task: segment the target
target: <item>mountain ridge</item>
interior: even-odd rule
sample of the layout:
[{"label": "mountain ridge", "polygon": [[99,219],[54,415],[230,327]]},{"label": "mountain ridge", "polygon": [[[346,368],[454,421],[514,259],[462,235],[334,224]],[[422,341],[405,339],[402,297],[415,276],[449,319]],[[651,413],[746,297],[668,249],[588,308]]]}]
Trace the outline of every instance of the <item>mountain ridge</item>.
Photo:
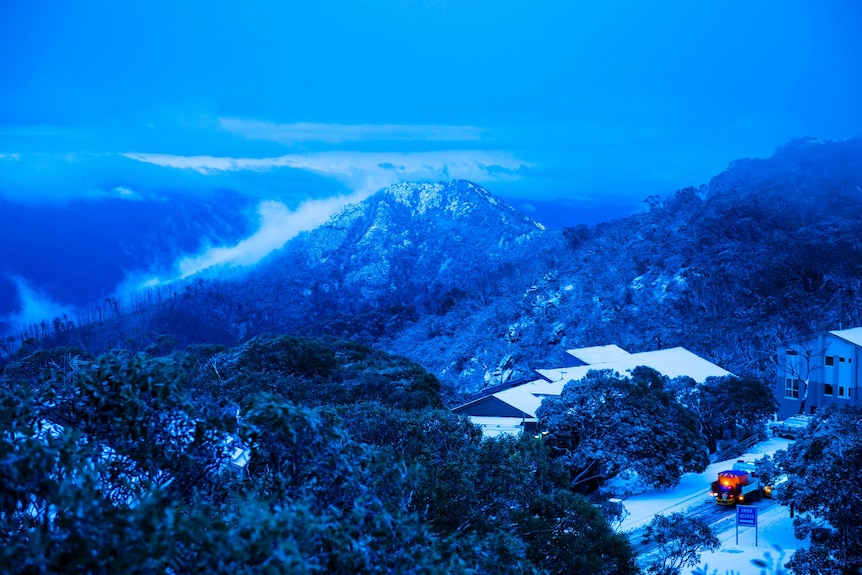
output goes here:
[{"label": "mountain ridge", "polygon": [[[361,204],[345,208],[320,228],[303,233],[241,278],[194,285],[126,320],[135,329],[123,331],[126,342],[145,347],[155,334],[174,334],[182,344],[201,342],[230,344],[266,332],[353,339],[415,360],[451,386],[470,391],[533,373],[532,368],[559,364],[565,348],[614,343],[633,352],[681,345],[737,374],[771,378],[772,348],[780,339],[842,325],[862,325],[862,310],[856,302],[862,283],[862,138],[838,142],[791,141],[768,159],[736,161],[700,189],[686,188],[664,197],[650,196],[642,213],[589,227],[543,230],[513,208],[491,202],[468,183],[398,185],[393,192],[381,191]],[[437,192],[453,193],[457,203],[436,197]]]}]

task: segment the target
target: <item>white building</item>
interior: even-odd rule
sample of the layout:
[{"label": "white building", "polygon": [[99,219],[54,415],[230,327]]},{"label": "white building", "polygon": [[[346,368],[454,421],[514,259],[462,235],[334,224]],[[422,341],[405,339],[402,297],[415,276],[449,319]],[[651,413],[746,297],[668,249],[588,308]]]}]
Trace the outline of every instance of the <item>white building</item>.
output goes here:
[{"label": "white building", "polygon": [[859,391],[859,383],[862,372],[859,365],[862,360],[862,326],[850,329],[829,331],[779,343],[777,351],[776,395],[779,405],[779,420],[797,414],[813,414],[819,408],[829,405],[859,405],[862,401],[862,395]]},{"label": "white building", "polygon": [[681,347],[638,353],[630,353],[615,345],[607,345],[567,350],[576,365],[553,369],[538,369],[536,379],[518,382],[512,385],[490,389],[472,401],[455,408],[453,412],[466,415],[476,424],[481,426],[486,436],[495,436],[503,433],[517,434],[523,431],[532,432],[537,426],[536,412],[544,397],[560,395],[565,384],[582,379],[592,370],[612,370],[624,376],[630,374],[634,368],[641,366],[649,367],[670,378],[687,376],[702,384],[708,377],[719,377],[731,375],[729,372]]}]

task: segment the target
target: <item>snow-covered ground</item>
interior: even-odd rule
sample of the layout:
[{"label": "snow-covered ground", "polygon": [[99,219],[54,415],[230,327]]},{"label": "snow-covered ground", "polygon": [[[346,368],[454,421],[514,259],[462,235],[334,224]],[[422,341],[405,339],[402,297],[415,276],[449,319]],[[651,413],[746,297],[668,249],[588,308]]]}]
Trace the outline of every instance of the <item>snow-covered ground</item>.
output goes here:
[{"label": "snow-covered ground", "polygon": [[[722,546],[718,551],[702,554],[699,569],[709,568],[707,573],[753,575],[759,574],[761,570],[750,563],[754,559],[765,559],[766,553],[770,555],[771,561],[767,559],[767,564],[774,564],[781,553],[785,554],[780,563],[786,563],[796,548],[805,543],[795,539],[788,507],[774,505],[758,511],[758,541],[755,547],[755,528],[739,528],[739,544],[736,543],[736,531],[733,521],[724,521],[718,535]],[[712,503],[709,493],[711,482],[715,480],[719,471],[728,470],[737,459],[752,461],[787,447],[789,440],[777,438],[755,445],[752,450],[739,457],[710,465],[703,473],[686,475],[676,487],[665,490],[652,490],[630,497],[623,502],[627,515],[620,526],[620,531],[630,531],[648,524],[656,514],[668,515],[675,512],[683,512]]]}]

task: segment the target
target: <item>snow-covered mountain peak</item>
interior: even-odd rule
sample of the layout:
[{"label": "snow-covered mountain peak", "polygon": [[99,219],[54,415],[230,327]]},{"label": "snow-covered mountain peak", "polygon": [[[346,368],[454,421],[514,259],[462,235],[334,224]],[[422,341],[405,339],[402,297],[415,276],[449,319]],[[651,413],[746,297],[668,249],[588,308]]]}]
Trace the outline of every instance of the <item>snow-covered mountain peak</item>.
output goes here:
[{"label": "snow-covered mountain peak", "polygon": [[544,226],[526,216],[515,208],[477,184],[464,180],[457,180],[450,182],[404,182],[387,187],[359,204],[347,205],[331,217],[323,227],[341,229],[348,227],[357,219],[362,218],[376,220],[378,229],[389,217],[399,217],[420,218],[436,214],[444,216],[448,219],[459,219],[480,214],[497,214],[492,217],[520,225],[525,223],[532,228],[544,230]]},{"label": "snow-covered mountain peak", "polygon": [[385,189],[379,194],[381,201],[389,201],[395,206],[408,209],[412,218],[435,212],[443,213],[451,217],[461,217],[489,207],[499,212],[504,219],[512,218],[526,222],[538,229],[545,229],[542,225],[528,218],[517,210],[482,187],[466,180],[457,180],[450,182],[424,183],[400,183]]},{"label": "snow-covered mountain peak", "polygon": [[423,214],[430,210],[442,207],[446,185],[438,182],[439,183],[401,183],[391,186],[383,191],[383,194],[398,203],[410,208],[412,215]]}]

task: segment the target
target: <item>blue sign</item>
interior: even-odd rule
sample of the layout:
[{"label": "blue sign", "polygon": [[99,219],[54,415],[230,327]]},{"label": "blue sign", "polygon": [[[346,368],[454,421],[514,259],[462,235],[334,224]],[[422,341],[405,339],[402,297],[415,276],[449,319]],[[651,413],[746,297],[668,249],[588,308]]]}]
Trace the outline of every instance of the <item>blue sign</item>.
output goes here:
[{"label": "blue sign", "polygon": [[757,527],[757,508],[752,506],[737,505],[737,526]]}]

